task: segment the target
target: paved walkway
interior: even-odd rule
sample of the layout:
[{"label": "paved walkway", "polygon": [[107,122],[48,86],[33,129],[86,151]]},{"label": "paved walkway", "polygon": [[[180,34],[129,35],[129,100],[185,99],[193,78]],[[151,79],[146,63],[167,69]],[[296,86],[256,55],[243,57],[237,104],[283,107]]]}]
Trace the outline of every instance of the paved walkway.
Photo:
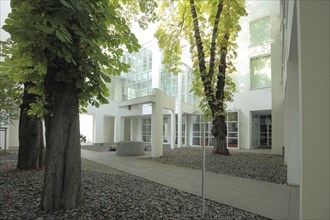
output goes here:
[{"label": "paved walkway", "polygon": [[[299,188],[285,185],[269,183],[260,181],[206,172],[205,184],[205,194],[206,198],[224,204],[231,206],[273,219],[299,219]],[[139,159],[139,157],[124,157],[116,156],[115,152],[98,152],[82,150],[82,157],[105,165],[143,178],[158,183],[199,196],[201,196],[201,177],[202,175],[200,170],[186,168]]]}]

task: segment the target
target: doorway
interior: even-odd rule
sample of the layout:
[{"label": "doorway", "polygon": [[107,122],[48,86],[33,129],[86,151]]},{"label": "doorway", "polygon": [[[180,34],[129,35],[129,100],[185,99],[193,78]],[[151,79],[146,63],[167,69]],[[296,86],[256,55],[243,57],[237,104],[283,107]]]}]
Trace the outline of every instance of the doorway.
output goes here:
[{"label": "doorway", "polygon": [[271,148],[272,144],[272,118],[270,109],[265,111],[256,111],[252,112],[252,127],[251,125],[252,131],[252,138],[251,145],[252,143],[252,148]]}]

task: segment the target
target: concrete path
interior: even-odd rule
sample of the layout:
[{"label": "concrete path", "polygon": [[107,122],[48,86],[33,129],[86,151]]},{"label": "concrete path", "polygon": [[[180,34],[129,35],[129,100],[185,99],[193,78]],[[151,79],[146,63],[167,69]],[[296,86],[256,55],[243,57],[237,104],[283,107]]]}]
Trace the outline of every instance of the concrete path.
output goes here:
[{"label": "concrete path", "polygon": [[[299,219],[299,188],[285,185],[271,183],[249,179],[236,177],[208,172],[206,172],[205,184],[205,192],[206,198],[211,200],[247,211],[266,217],[273,219]],[[98,152],[82,150],[82,157],[105,165],[139,177],[183,191],[199,196],[201,196],[201,180],[202,174],[200,170],[186,168],[139,159],[139,157],[124,157],[116,156],[115,152]]]}]

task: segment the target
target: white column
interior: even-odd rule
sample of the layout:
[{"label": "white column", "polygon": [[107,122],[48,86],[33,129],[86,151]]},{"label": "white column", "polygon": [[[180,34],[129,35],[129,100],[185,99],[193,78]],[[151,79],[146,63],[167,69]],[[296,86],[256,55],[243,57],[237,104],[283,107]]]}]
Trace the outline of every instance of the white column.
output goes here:
[{"label": "white column", "polygon": [[104,133],[103,131],[104,129],[104,125],[103,121],[104,119],[104,115],[102,114],[95,114],[94,117],[94,130],[93,128],[94,134],[94,143],[103,143],[104,141],[103,137]]},{"label": "white column", "polygon": [[175,110],[171,110],[171,124],[170,122],[171,126],[170,125],[171,129],[171,142],[170,140],[171,145],[171,149],[174,149],[175,147],[176,130],[176,125],[175,114]]},{"label": "white column", "polygon": [[188,146],[189,145],[188,136],[188,128],[187,115],[186,116],[184,120],[185,128],[184,138],[185,136],[185,146]]},{"label": "white column", "polygon": [[[298,65],[297,61],[289,61],[287,68],[288,72],[287,77],[286,102],[285,106],[287,115],[286,126],[287,136],[285,139],[287,143],[285,144],[286,149],[287,165],[287,178],[288,184],[293,185],[300,185],[300,169],[301,171],[300,162],[300,158],[299,127],[300,127],[299,120],[299,100],[298,69]],[[292,51],[289,53],[295,53],[297,56],[297,51]]]},{"label": "white column", "polygon": [[163,153],[163,144],[162,140],[163,134],[162,130],[163,126],[163,121],[162,94],[160,90],[158,89],[153,89],[153,94],[156,94],[156,102],[153,102],[152,105],[151,127],[151,144],[152,146],[151,151],[152,157],[158,157],[162,155]]},{"label": "white column", "polygon": [[137,121],[137,130],[135,131],[136,133],[137,139],[138,141],[142,141],[142,118],[138,118]]},{"label": "white column", "polygon": [[121,130],[120,135],[120,141],[123,141],[125,136],[124,132],[125,134],[125,118],[123,117],[121,117],[120,120],[121,127],[120,132]]},{"label": "white column", "polygon": [[272,97],[272,150],[271,148],[272,154],[282,154],[282,150],[284,143],[284,114],[282,84],[282,49],[280,25],[281,25],[280,17],[276,16],[271,16],[271,31],[274,38],[274,43],[271,44],[271,81],[272,85],[271,89]]},{"label": "white column", "polygon": [[136,141],[135,134],[136,130],[135,129],[135,122],[134,124],[135,119],[132,117],[130,117],[130,141]]},{"label": "white column", "polygon": [[330,130],[329,117],[329,71],[330,73],[329,62],[330,58],[329,53],[330,44],[329,43],[330,36],[329,35],[330,19],[329,15],[330,1],[296,1],[297,8],[298,36],[299,75],[300,115],[300,129],[299,134],[301,142],[301,168],[302,170],[300,192],[300,219],[330,219],[330,186],[330,179],[329,175],[330,171],[329,156],[329,136]]},{"label": "white column", "polygon": [[177,147],[180,148],[182,147],[182,73],[179,73],[178,76],[178,140]]}]

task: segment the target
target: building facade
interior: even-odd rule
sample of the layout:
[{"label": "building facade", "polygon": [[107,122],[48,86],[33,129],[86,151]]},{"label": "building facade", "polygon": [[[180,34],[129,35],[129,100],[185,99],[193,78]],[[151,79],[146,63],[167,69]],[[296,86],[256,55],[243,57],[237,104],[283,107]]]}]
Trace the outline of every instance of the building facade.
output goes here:
[{"label": "building facade", "polygon": [[[152,30],[147,33],[136,30],[137,36],[143,48],[137,53],[124,55],[123,61],[131,65],[129,72],[113,78],[112,83],[108,85],[110,91],[109,104],[101,106],[100,108],[88,107],[87,114],[81,115],[81,133],[86,136],[88,143],[111,143],[123,140],[136,140],[150,143],[153,148],[153,156],[161,156],[163,145],[173,148],[185,146],[201,146],[202,124],[205,124],[205,144],[212,147],[211,123],[201,123],[200,111],[198,107],[199,99],[195,97],[191,90],[193,78],[190,59],[186,52],[182,55],[185,65],[177,76],[163,70],[161,62],[161,53],[153,36]],[[282,128],[283,124],[283,115],[277,114],[282,109],[281,102],[275,103],[275,99],[282,91],[280,82],[281,72],[280,7],[279,1],[247,1],[246,8],[249,15],[240,20],[241,28],[237,41],[239,47],[237,52],[238,56],[235,62],[237,72],[231,75],[238,91],[234,93],[234,101],[228,104],[228,115],[227,119],[228,131],[227,143],[229,148],[237,149],[271,148],[273,153],[281,154],[283,146],[283,136],[277,135],[273,128],[275,126]],[[17,135],[17,124],[10,127],[8,146],[18,146]],[[279,111],[274,106],[278,106]]]},{"label": "building facade", "polygon": [[[156,129],[152,126],[152,116],[162,119],[159,124],[162,144],[169,144],[172,148],[184,146],[201,146],[201,127],[200,112],[198,108],[199,101],[190,90],[193,79],[190,60],[186,56],[182,56],[186,64],[182,69],[182,73],[176,75],[163,71],[161,63],[161,54],[155,41],[151,38],[149,42],[143,44],[143,48],[138,53],[126,55],[123,60],[131,65],[130,71],[114,79],[110,89],[112,96],[109,105],[96,109],[89,107],[88,112],[91,118],[89,128],[94,126],[94,131],[89,130],[89,140],[94,143],[115,142],[122,140],[138,140],[151,143],[154,136],[151,132]],[[236,149],[271,148],[274,153],[281,154],[283,146],[283,136],[273,138],[276,132],[272,132],[272,126],[283,126],[283,115],[278,116],[276,111],[272,109],[273,102],[272,97],[281,96],[281,67],[280,10],[280,5],[278,1],[247,1],[247,10],[249,15],[239,20],[242,28],[237,39],[238,46],[238,57],[236,61],[237,72],[231,75],[236,85],[238,91],[234,93],[234,101],[228,104],[228,115],[227,120],[228,130],[227,143],[229,148]],[[155,101],[162,103],[162,114],[154,116],[152,103],[146,103],[146,97],[152,97],[152,90],[157,90],[161,96]],[[206,145],[212,146],[211,123],[205,123],[205,141]],[[162,96],[170,102],[169,106],[165,105]],[[276,119],[281,118],[280,120],[273,121],[274,113]]]},{"label": "building facade", "polygon": [[[236,149],[271,148],[273,154],[285,154],[288,174],[288,184],[300,186],[300,219],[330,219],[329,209],[330,205],[329,159],[330,155],[329,146],[329,70],[329,25],[329,1],[316,0],[312,1],[262,1],[254,0],[246,3],[248,16],[241,19],[241,31],[238,37],[238,57],[236,61],[237,73],[231,75],[237,87],[233,102],[228,104],[228,148]],[[113,78],[112,83],[108,85],[110,92],[110,104],[101,106],[100,108],[88,107],[88,113],[81,115],[81,133],[85,135],[89,143],[111,143],[123,140],[138,140],[150,143],[153,156],[161,156],[164,145],[173,148],[184,146],[201,146],[201,125],[198,101],[190,91],[192,78],[189,58],[183,57],[185,64],[181,74],[176,75],[163,71],[161,64],[161,54],[153,37],[142,33],[138,39],[144,39],[143,48],[137,54],[127,54],[123,60],[132,65],[129,73]],[[13,123],[6,134],[6,145],[12,147],[18,147],[18,125]],[[0,0],[0,20],[1,28],[10,9],[10,0]],[[209,123],[206,130],[206,145],[213,145]],[[5,144],[4,132],[0,132],[0,145],[2,149]],[[9,35],[0,29],[0,39],[5,40]]]},{"label": "building facade", "polygon": [[283,66],[282,84],[284,105],[284,127],[285,157],[288,169],[288,184],[296,185],[300,185],[300,219],[330,219],[330,168],[329,157],[330,159],[329,140],[329,103],[330,96],[329,83],[329,55],[330,51],[329,36],[330,19],[329,15],[330,7],[330,1],[281,1],[283,52],[282,62]]}]

